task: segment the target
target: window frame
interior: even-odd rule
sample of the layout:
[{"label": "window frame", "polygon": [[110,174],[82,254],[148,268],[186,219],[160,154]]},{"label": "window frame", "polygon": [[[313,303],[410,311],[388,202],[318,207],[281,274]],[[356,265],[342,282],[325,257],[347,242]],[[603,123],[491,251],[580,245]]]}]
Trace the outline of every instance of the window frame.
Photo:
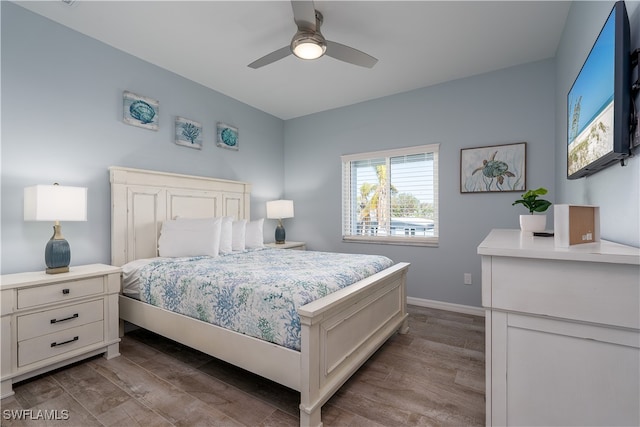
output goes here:
[{"label": "window frame", "polygon": [[[341,156],[342,168],[342,215],[341,219],[342,241],[354,243],[366,243],[437,247],[439,243],[439,144],[428,144],[424,145],[361,153],[349,154]],[[388,166],[391,162],[391,158],[413,155],[418,154],[433,154],[433,183],[434,227],[434,236],[396,235],[366,235],[348,234],[353,232],[352,226],[353,216],[353,208],[357,202],[353,199],[357,197],[357,191],[352,190],[355,184],[352,180],[352,162],[383,159]],[[388,182],[389,186],[393,185],[393,176]]]}]

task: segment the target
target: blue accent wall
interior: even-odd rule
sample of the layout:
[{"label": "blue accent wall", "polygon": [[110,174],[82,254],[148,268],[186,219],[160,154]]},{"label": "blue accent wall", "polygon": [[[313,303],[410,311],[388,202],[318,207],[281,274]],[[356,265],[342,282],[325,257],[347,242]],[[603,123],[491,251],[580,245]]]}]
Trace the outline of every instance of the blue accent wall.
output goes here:
[{"label": "blue accent wall", "polygon": [[[357,253],[380,253],[396,261],[411,262],[408,277],[408,296],[471,306],[481,306],[481,270],[477,247],[492,228],[518,228],[519,215],[528,211],[510,204],[520,196],[520,192],[460,194],[460,150],[464,148],[523,142],[527,142],[527,187],[554,189],[554,60],[546,60],[441,84],[287,121],[285,125],[285,195],[296,202],[296,218],[286,221],[287,234],[293,240],[305,240],[309,249]],[[440,244],[438,248],[358,243],[343,243],[341,237],[341,155],[434,143],[439,143],[439,192]],[[471,273],[473,285],[464,285],[464,273]],[[555,200],[552,191],[548,199]]]},{"label": "blue accent wall", "polygon": [[[62,185],[88,186],[88,222],[63,222],[62,230],[71,247],[71,265],[110,262],[110,191],[108,166],[120,166],[246,181],[252,184],[252,213],[254,218],[265,217],[265,201],[283,197],[283,121],[273,116],[76,32],[9,2],[1,1],[1,92],[2,96],[1,125],[1,243],[1,270],[3,274],[44,269],[44,251],[47,241],[53,233],[53,223],[23,221],[23,188],[31,185],[58,182]],[[123,123],[123,91],[130,91],[159,101],[159,131],[154,131]],[[197,150],[175,144],[174,122],[176,115],[197,121],[203,125],[203,149]],[[224,122],[239,129],[239,152],[215,146],[216,122]],[[272,231],[265,226],[265,238],[272,238]]]}]

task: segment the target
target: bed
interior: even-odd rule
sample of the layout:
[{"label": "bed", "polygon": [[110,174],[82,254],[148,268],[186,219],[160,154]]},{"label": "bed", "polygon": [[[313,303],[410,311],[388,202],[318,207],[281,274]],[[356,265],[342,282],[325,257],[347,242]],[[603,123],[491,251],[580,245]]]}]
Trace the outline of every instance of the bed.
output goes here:
[{"label": "bed", "polygon": [[[299,347],[279,345],[156,306],[122,294],[119,298],[121,335],[126,321],[196,349],[300,392],[300,426],[320,426],[322,406],[377,349],[396,331],[404,334],[408,331],[406,305],[406,276],[409,263],[396,263],[376,273],[297,308],[300,326]],[[112,265],[123,266],[134,261],[158,257],[158,241],[163,221],[181,217],[193,218],[229,216],[250,221],[250,185],[242,182],[119,167],[110,167],[112,208],[111,217]]]}]

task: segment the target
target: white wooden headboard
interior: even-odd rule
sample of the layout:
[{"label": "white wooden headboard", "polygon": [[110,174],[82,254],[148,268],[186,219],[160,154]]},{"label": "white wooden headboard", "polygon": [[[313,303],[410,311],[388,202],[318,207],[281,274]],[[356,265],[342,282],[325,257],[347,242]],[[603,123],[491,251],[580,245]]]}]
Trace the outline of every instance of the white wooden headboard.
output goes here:
[{"label": "white wooden headboard", "polygon": [[178,216],[185,217],[194,217],[233,216],[238,219],[250,219],[250,199],[251,185],[243,182],[119,167],[110,167],[111,199],[111,263],[117,267],[133,260],[157,256],[158,240],[162,223],[165,219],[172,219]]}]

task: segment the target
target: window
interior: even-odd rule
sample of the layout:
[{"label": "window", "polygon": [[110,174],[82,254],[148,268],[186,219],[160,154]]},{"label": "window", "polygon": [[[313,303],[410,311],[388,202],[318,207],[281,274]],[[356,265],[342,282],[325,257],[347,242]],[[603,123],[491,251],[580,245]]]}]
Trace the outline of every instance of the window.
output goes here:
[{"label": "window", "polygon": [[439,229],[438,222],[438,144],[342,156],[343,184],[343,213],[342,218],[343,240],[398,244],[437,245]]}]

